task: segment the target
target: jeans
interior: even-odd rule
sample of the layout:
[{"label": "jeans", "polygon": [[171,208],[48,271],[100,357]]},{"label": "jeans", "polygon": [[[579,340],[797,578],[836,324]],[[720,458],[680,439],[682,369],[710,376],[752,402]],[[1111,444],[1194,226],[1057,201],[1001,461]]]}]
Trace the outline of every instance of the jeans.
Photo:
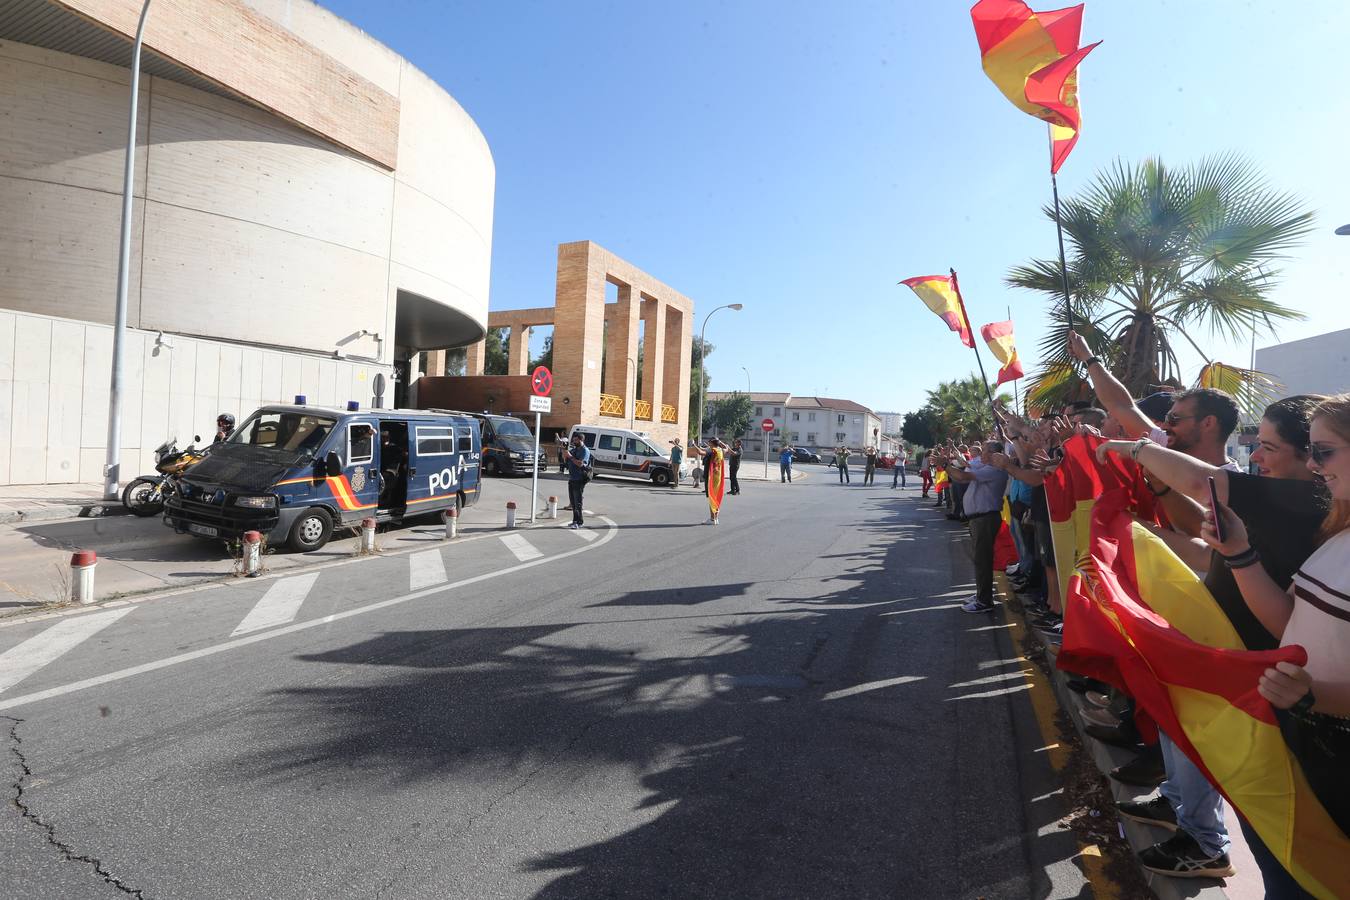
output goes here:
[{"label": "jeans", "polygon": [[1230,843],[1223,819],[1222,797],[1200,770],[1164,733],[1159,732],[1159,736],[1167,779],[1161,784],[1160,793],[1171,803],[1177,816],[1178,826],[1192,836],[1207,855],[1212,856],[1228,852]]},{"label": "jeans", "polygon": [[896,487],[897,481],[902,487],[906,486],[906,475],[904,466],[897,462],[893,469],[893,475],[892,488]]},{"label": "jeans", "polygon": [[792,482],[792,469],[790,463],[780,463],[780,479],[782,483]]},{"label": "jeans", "polygon": [[864,472],[864,484],[873,484],[874,482],[875,467],[872,465],[866,465]]},{"label": "jeans", "polygon": [[993,599],[995,541],[1002,522],[1001,516],[996,512],[982,514],[969,515],[968,526],[972,540],[976,591],[976,599],[983,604],[993,604]]},{"label": "jeans", "polygon": [[572,479],[568,481],[569,500],[572,510],[572,522],[579,526],[583,524],[583,495],[587,480],[583,479]]},{"label": "jeans", "polygon": [[840,483],[847,483],[850,481],[849,476],[849,471],[847,465],[839,465],[839,479]]},{"label": "jeans", "polygon": [[738,480],[738,474],[739,464],[729,466],[730,493],[734,495],[739,494],[740,490]]}]

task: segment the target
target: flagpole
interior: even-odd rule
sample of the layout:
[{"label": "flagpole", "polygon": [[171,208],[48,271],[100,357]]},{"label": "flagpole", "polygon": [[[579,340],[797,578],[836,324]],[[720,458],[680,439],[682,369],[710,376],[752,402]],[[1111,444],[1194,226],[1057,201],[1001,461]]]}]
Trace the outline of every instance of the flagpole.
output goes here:
[{"label": "flagpole", "polygon": [[[1017,382],[1019,379],[1014,378],[1012,381],[1014,385],[1014,395],[1015,408],[1021,416],[1025,411],[1021,408],[1020,394]],[[1009,304],[1006,308],[1008,321],[1011,322],[1011,309]]]},{"label": "flagpole", "polygon": [[1065,303],[1069,331],[1075,330],[1075,324],[1071,301],[1064,245],[1064,240],[1061,216],[1061,206],[1057,186],[1057,178],[1054,169],[1053,155],[1054,145],[1052,126],[1047,121],[1047,135],[1050,148],[1052,189],[1062,283],[1062,287]]},{"label": "flagpole", "polygon": [[961,313],[971,338],[971,347],[975,354],[982,382],[985,387],[996,432],[1001,434],[1002,430],[1000,425],[992,392],[988,384],[987,376],[984,369],[981,356],[978,349],[978,343],[975,339],[973,328],[960,291],[957,274],[954,268],[950,268],[951,284],[961,309]]}]

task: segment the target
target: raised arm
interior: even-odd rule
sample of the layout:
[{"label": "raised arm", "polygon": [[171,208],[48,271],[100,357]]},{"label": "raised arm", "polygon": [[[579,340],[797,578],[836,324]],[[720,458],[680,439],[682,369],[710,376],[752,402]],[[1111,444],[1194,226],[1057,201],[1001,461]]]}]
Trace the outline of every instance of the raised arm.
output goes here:
[{"label": "raised arm", "polygon": [[1098,459],[1104,461],[1106,453],[1112,453],[1127,456],[1143,466],[1154,479],[1204,505],[1209,505],[1208,479],[1213,476],[1219,501],[1227,504],[1229,489],[1228,472],[1194,457],[1162,446],[1144,438],[1134,441],[1110,440],[1098,446],[1097,453]]},{"label": "raised arm", "polygon": [[1155,427],[1152,421],[1139,410],[1127,388],[1114,377],[1091,351],[1083,337],[1073,331],[1068,331],[1068,347],[1070,354],[1084,364],[1094,390],[1103,407],[1121,426],[1126,433],[1138,436],[1146,435]]}]

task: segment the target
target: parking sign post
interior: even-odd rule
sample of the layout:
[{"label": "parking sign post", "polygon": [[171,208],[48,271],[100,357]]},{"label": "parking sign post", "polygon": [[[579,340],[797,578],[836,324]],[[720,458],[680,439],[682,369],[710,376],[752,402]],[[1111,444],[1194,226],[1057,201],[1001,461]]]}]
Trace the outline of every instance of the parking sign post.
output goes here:
[{"label": "parking sign post", "polygon": [[764,476],[767,481],[769,472],[768,463],[769,454],[768,450],[769,434],[774,428],[774,421],[770,418],[766,418],[762,420],[760,427],[763,433],[763,448]]},{"label": "parking sign post", "polygon": [[546,366],[538,366],[531,375],[531,387],[533,394],[530,398],[529,409],[535,413],[534,444],[532,471],[532,498],[530,516],[530,524],[534,523],[537,515],[541,420],[541,414],[551,412],[551,400],[550,395],[553,380],[551,372]]}]

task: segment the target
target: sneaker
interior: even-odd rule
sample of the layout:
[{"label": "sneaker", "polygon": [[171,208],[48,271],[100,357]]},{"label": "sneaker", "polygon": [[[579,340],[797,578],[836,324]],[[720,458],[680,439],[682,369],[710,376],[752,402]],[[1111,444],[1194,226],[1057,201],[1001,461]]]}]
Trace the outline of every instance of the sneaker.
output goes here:
[{"label": "sneaker", "polygon": [[1116,804],[1119,815],[1136,822],[1160,827],[1173,831],[1178,830],[1176,813],[1170,802],[1161,795],[1142,801],[1120,801]]},{"label": "sneaker", "polygon": [[709,519],[704,521],[702,524],[707,525],[713,525],[717,523],[710,517]]},{"label": "sneaker", "polygon": [[1108,773],[1111,778],[1122,784],[1141,787],[1156,787],[1164,781],[1166,776],[1164,763],[1160,747],[1156,745],[1147,748],[1128,762],[1114,768]]},{"label": "sneaker", "polygon": [[1191,835],[1179,829],[1172,837],[1139,853],[1140,863],[1149,871],[1174,877],[1193,878],[1222,878],[1232,876],[1235,871],[1226,852],[1211,856],[1206,854]]},{"label": "sneaker", "polygon": [[995,607],[993,603],[989,602],[983,602],[976,598],[972,598],[960,607],[961,611],[969,613],[978,613],[991,612]]},{"label": "sneaker", "polygon": [[579,529],[580,526],[576,523],[572,521],[567,527],[572,530]]}]

